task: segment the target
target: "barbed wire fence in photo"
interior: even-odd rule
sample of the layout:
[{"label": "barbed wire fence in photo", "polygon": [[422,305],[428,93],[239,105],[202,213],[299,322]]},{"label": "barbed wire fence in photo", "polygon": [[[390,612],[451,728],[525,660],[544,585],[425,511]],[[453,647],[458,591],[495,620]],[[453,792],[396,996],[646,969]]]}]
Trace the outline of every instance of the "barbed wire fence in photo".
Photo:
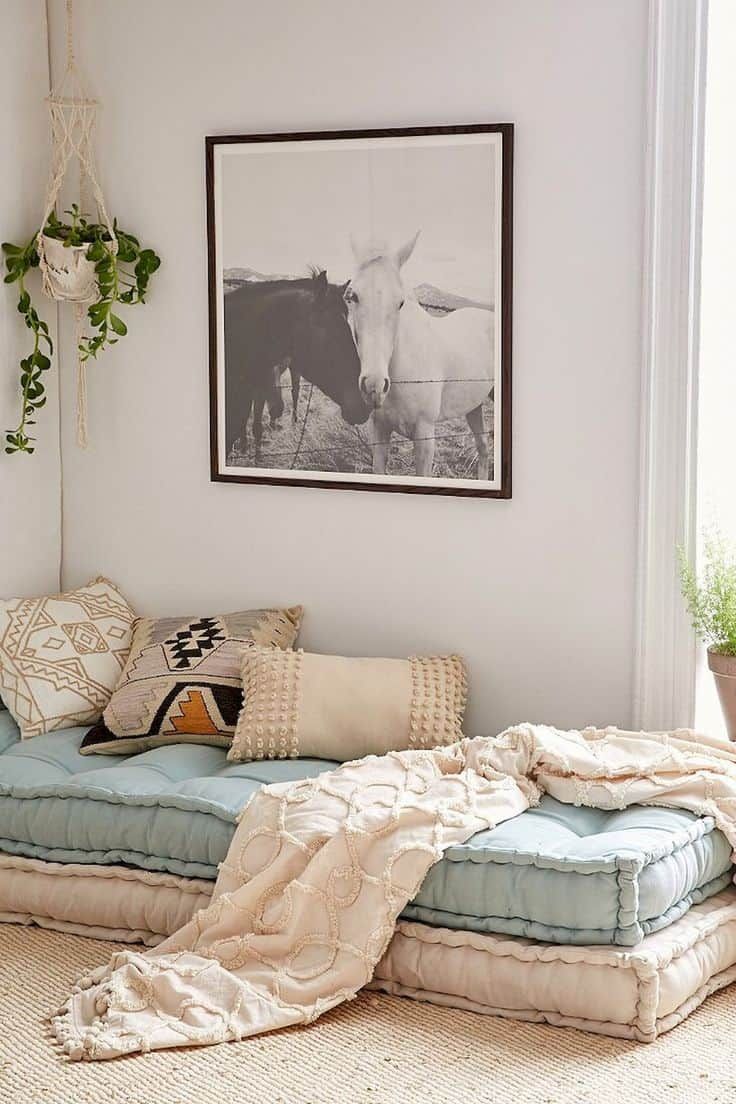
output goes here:
[{"label": "barbed wire fence in photo", "polygon": [[[278,386],[284,393],[284,413],[274,427],[264,415],[264,431],[260,455],[257,461],[252,433],[247,433],[245,448],[237,441],[228,458],[229,465],[246,468],[306,470],[324,472],[357,473],[371,474],[373,465],[373,443],[369,426],[351,426],[343,420],[337,407],[315,385],[302,383],[298,401],[296,423],[292,419],[291,384],[287,375]],[[440,478],[473,479],[477,469],[477,447],[465,417],[437,423],[435,435],[418,439],[436,441],[433,475]],[[391,438],[387,474],[394,476],[414,476],[413,441],[394,434]],[[493,399],[489,398],[483,405],[484,433],[492,447],[493,440]],[[434,381],[395,381],[393,387]]]}]

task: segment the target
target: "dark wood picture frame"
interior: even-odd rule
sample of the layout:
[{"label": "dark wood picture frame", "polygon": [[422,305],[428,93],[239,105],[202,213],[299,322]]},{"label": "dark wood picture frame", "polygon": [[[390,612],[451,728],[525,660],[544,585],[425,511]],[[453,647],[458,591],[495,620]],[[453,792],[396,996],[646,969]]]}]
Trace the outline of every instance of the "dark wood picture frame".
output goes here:
[{"label": "dark wood picture frame", "polygon": [[[372,491],[510,499],[512,494],[512,308],[513,286],[513,181],[514,125],[510,123],[380,129],[215,135],[205,137],[208,264],[210,435],[211,482],[246,483]],[[386,482],[363,482],[344,477],[313,478],[307,475],[284,476],[249,468],[244,475],[221,472],[219,463],[218,338],[217,278],[219,261],[216,248],[215,172],[214,151],[218,145],[321,141],[335,139],[369,139],[476,134],[500,134],[502,141],[500,290],[496,300],[496,315],[501,321],[501,352],[497,375],[501,383],[501,448],[494,452],[494,462],[500,465],[500,481],[497,487],[440,484],[436,486],[405,483],[396,478]]]}]

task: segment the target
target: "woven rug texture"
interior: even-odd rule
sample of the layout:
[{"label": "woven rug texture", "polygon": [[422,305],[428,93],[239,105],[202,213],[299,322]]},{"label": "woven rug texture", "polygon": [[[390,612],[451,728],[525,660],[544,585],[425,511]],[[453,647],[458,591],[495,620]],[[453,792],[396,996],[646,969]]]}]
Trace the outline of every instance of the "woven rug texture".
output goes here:
[{"label": "woven rug texture", "polygon": [[42,1021],[64,999],[77,976],[110,957],[112,944],[12,925],[0,925],[0,1104],[260,1104],[511,1104],[731,1104],[736,1098],[736,986],[710,998],[690,1019],[650,1046],[618,1041],[581,1032],[495,1018],[369,993],[333,1011],[313,1025],[213,1047],[162,1052],[99,1063],[69,1063],[52,1044]]}]

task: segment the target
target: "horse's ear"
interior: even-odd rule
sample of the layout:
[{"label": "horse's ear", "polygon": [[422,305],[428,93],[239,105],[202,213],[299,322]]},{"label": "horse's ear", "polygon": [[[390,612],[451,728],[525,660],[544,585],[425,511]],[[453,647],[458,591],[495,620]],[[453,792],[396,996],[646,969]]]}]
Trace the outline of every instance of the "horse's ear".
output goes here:
[{"label": "horse's ear", "polygon": [[322,269],[315,275],[314,280],[315,291],[319,296],[323,296],[327,292],[328,284],[327,269]]},{"label": "horse's ear", "polygon": [[408,260],[414,249],[421,230],[420,228],[415,235],[396,251],[395,258],[397,266],[400,269]]}]

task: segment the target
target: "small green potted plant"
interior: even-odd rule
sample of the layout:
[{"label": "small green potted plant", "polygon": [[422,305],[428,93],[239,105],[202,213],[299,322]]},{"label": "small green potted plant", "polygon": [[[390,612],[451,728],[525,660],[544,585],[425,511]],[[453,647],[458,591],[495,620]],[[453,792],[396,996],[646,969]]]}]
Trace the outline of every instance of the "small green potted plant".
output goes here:
[{"label": "small green potted plant", "polygon": [[702,572],[700,578],[687,559],[683,550],[679,549],[680,569],[683,595],[697,636],[708,645],[708,666],[713,673],[730,740],[736,741],[736,551],[717,533],[708,536],[704,543]]},{"label": "small green potted plant", "polygon": [[3,243],[7,272],[4,282],[19,284],[18,309],[33,337],[33,349],[20,361],[21,413],[18,427],[5,433],[5,453],[34,453],[34,439],[28,431],[35,423],[35,414],[45,403],[43,375],[50,367],[53,348],[47,324],[40,318],[26,285],[27,274],[41,264],[45,291],[52,299],[86,304],[86,316],[91,332],[80,334],[78,354],[81,364],[94,357],[127,333],[127,326],[117,312],[120,305],[132,305],[144,302],[150,278],[160,265],[160,259],[151,248],[142,248],[138,239],[116,226],[89,222],[75,204],[66,212],[69,222],[61,222],[52,210],[41,232],[35,234],[25,246]]}]

